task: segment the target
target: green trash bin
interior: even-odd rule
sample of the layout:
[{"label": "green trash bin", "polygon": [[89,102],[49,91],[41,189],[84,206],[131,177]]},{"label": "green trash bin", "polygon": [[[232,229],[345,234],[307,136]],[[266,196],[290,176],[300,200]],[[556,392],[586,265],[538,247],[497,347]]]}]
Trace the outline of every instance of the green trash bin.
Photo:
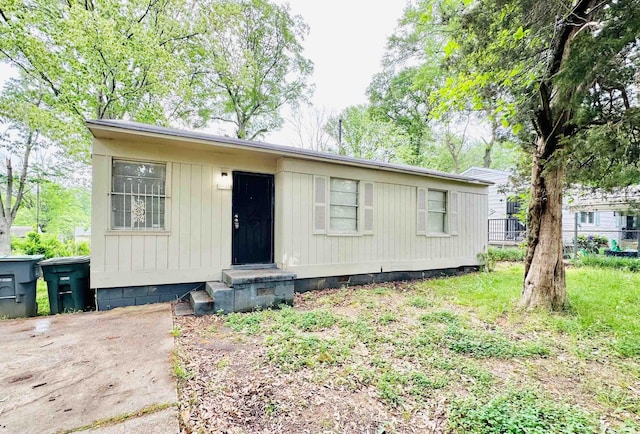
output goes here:
[{"label": "green trash bin", "polygon": [[41,261],[39,264],[42,269],[44,279],[47,283],[50,307],[51,314],[95,309],[95,298],[90,288],[89,274],[90,260],[90,256],[77,256],[75,257],[54,258]]},{"label": "green trash bin", "polygon": [[37,312],[36,293],[36,283],[40,273],[38,263],[43,257],[43,255],[26,255],[24,256],[10,256],[0,257],[0,318],[14,318],[35,316]]}]

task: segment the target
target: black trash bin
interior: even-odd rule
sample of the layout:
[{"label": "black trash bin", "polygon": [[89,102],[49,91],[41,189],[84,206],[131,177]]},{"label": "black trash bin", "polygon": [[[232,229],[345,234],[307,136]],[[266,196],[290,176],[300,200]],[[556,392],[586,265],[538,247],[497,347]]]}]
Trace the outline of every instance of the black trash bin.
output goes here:
[{"label": "black trash bin", "polygon": [[43,255],[27,255],[23,256],[10,256],[0,257],[0,317],[13,318],[35,316],[37,312],[36,293],[36,283],[39,276],[39,271],[38,263],[43,257]]},{"label": "black trash bin", "polygon": [[95,298],[90,288],[89,274],[90,262],[90,256],[77,256],[75,257],[51,258],[40,262],[44,278],[47,283],[50,307],[51,314],[95,309]]}]

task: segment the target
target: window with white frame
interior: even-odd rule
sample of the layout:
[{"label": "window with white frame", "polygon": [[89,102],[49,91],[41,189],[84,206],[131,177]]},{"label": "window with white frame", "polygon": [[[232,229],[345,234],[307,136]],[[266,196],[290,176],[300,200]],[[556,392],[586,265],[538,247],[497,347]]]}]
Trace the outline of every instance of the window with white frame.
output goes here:
[{"label": "window with white frame", "polygon": [[427,233],[447,233],[447,193],[444,191],[428,190],[427,217]]},{"label": "window with white frame", "polygon": [[337,232],[358,232],[358,181],[338,178],[330,178],[330,230]]},{"label": "window with white frame", "polygon": [[118,230],[141,230],[156,231],[165,229],[165,203],[166,193],[165,189],[167,169],[166,164],[120,160],[113,160],[112,169],[111,200],[111,229]]},{"label": "window with white frame", "polygon": [[583,224],[593,224],[594,222],[594,212],[580,212],[579,221]]}]

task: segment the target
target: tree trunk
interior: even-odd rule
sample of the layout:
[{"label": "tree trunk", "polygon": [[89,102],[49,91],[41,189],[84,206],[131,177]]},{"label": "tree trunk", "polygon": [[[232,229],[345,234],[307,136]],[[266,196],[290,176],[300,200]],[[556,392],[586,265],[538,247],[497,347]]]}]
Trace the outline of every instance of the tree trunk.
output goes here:
[{"label": "tree trunk", "polygon": [[490,115],[491,123],[491,139],[489,142],[485,142],[484,154],[483,161],[483,168],[491,168],[493,146],[497,139],[498,124],[496,118]]},{"label": "tree trunk", "polygon": [[11,254],[11,243],[10,232],[11,222],[6,219],[7,218],[0,217],[0,256],[6,256]]},{"label": "tree trunk", "polygon": [[525,276],[520,304],[526,310],[539,309],[560,310],[564,307],[566,300],[565,274],[562,253],[562,193],[564,170],[564,163],[557,162],[553,163],[541,156],[540,150],[547,150],[550,145],[544,137],[538,137],[537,150],[533,162],[531,196],[528,213],[528,239],[527,252],[525,260]]},{"label": "tree trunk", "polygon": [[580,91],[582,84],[578,83],[571,85],[554,81],[569,57],[575,36],[591,22],[597,0],[577,0],[574,4],[570,13],[562,20],[556,24],[557,31],[553,39],[545,77],[539,84],[540,107],[533,118],[537,133],[537,139],[533,160],[531,184],[531,197],[528,212],[528,243],[525,261],[525,276],[520,303],[526,310],[537,309],[560,310],[564,308],[567,299],[564,266],[562,255],[562,191],[565,164],[557,154],[562,147],[560,140],[572,135],[574,111],[571,102],[575,94]]}]

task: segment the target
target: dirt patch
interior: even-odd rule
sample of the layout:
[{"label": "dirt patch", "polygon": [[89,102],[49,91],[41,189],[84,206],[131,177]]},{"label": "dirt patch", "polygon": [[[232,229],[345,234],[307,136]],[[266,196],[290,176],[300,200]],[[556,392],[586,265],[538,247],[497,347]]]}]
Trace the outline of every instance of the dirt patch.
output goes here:
[{"label": "dirt patch", "polygon": [[[193,318],[192,317],[175,318],[181,329],[179,348],[190,377],[180,383],[182,432],[274,433],[279,432],[314,433],[321,432],[363,433],[394,432],[438,432],[443,425],[443,406],[437,406],[409,415],[385,406],[377,397],[378,392],[372,387],[366,387],[355,393],[346,386],[323,381],[307,370],[285,373],[268,363],[267,352],[262,339],[249,336],[239,342],[237,334],[224,327],[220,317]],[[204,330],[216,330],[204,339],[200,332]]]},{"label": "dirt patch", "polygon": [[625,421],[640,422],[640,400],[634,398],[634,390],[639,386],[637,363],[630,361],[631,370],[618,358],[601,356],[586,360],[566,350],[572,345],[566,336],[538,327],[528,328],[503,314],[494,322],[483,320],[472,307],[459,305],[416,288],[414,282],[318,291],[295,296],[295,308],[224,317],[179,317],[175,319],[180,331],[177,344],[181,375],[179,384],[181,425],[182,433],[260,433],[283,432],[310,433],[450,433],[455,406],[466,400],[479,408],[497,396],[509,396],[510,390],[534,390],[541,408],[565,409],[565,404],[592,415],[595,424],[602,427],[620,427]]}]

